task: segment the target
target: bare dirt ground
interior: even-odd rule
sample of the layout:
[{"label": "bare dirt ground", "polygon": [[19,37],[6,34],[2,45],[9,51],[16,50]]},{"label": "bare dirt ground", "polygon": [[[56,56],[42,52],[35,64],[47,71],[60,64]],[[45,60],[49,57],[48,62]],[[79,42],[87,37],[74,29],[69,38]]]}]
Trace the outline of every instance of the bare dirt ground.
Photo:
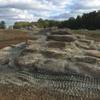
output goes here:
[{"label": "bare dirt ground", "polygon": [[60,92],[56,93],[56,91],[54,92],[51,91],[51,92],[46,89],[47,88],[43,89],[37,89],[32,87],[26,86],[21,86],[7,85],[0,85],[0,100],[62,100],[63,97],[63,100],[100,100],[100,98],[98,98],[92,99],[94,98],[88,99],[90,98],[86,99],[84,96],[83,98],[79,97],[74,97],[72,96],[68,97],[68,96],[63,94]]},{"label": "bare dirt ground", "polygon": [[60,95],[56,97],[56,95],[53,95],[55,94],[49,92],[49,94],[47,89],[36,89],[32,87],[26,86],[21,87],[23,86],[6,85],[0,85],[0,100],[61,100],[61,97],[64,96],[60,94]]},{"label": "bare dirt ground", "polygon": [[7,85],[1,85],[0,88],[0,100],[39,100],[39,99],[41,96],[41,94],[39,94],[39,91],[31,88],[29,87],[19,87],[21,86],[17,87],[19,86]]}]

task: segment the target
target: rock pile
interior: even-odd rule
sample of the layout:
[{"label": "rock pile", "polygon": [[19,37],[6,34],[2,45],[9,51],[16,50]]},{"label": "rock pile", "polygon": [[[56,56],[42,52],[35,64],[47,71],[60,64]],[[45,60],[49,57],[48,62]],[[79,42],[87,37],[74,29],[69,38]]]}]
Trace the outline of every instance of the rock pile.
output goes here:
[{"label": "rock pile", "polygon": [[44,69],[59,72],[59,71],[64,72],[69,72],[69,71],[77,73],[86,74],[84,75],[99,77],[98,75],[100,75],[100,50],[99,52],[100,47],[98,47],[96,42],[92,40],[88,40],[84,37],[82,36],[81,35],[79,39],[76,35],[65,30],[59,29],[61,30],[52,31],[47,34],[47,36],[41,36],[41,38],[36,40],[30,40],[28,41],[28,45],[26,48],[15,61],[17,66],[21,67],[19,68],[24,68],[32,70],[37,69]]},{"label": "rock pile", "polygon": [[[32,40],[28,40],[26,44],[26,47],[22,45],[21,48],[18,49],[14,49],[14,47],[13,47],[13,51],[16,50],[19,52],[16,54],[14,52],[14,57],[11,58],[11,51],[8,50],[9,55],[7,54],[6,56],[6,51],[4,55],[3,53],[3,50],[5,49],[0,50],[2,56],[0,56],[0,65],[4,65],[14,66],[19,68],[23,70],[26,69],[30,71],[42,69],[59,72],[71,72],[80,73],[89,76],[95,77],[99,77],[100,73],[100,42],[96,42],[92,40],[87,40],[84,35],[76,35],[71,32],[72,31],[62,29],[58,29],[58,30],[46,32],[45,34],[36,36],[36,37],[40,37],[39,38]],[[13,64],[14,65],[11,65],[12,63],[10,63],[13,59]],[[16,46],[15,48],[19,48]],[[12,51],[11,47],[10,48]]]}]

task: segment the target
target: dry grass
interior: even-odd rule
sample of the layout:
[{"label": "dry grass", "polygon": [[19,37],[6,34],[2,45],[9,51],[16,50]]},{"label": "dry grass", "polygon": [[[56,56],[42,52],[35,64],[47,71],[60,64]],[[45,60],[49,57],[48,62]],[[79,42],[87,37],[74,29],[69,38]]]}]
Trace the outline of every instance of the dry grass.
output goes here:
[{"label": "dry grass", "polygon": [[26,34],[30,31],[23,30],[25,31],[21,30],[0,30],[0,48],[13,44],[14,44],[25,41],[30,38],[28,34]]}]

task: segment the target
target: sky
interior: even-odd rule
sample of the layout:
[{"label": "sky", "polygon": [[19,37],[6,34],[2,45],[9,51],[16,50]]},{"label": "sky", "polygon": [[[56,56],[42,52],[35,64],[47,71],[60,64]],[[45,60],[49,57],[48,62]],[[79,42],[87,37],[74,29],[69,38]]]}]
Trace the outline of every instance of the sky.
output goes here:
[{"label": "sky", "polygon": [[46,19],[63,20],[65,20],[71,17],[76,17],[78,15],[82,15],[83,13],[92,12],[90,11],[100,10],[100,0],[0,0],[0,20],[5,20],[8,25],[12,24],[17,21],[36,21],[40,18]]}]

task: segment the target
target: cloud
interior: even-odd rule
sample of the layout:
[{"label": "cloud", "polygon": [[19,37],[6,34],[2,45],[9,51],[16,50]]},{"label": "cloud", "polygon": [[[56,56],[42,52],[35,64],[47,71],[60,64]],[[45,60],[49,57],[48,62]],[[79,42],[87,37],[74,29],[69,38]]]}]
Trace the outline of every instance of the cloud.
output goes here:
[{"label": "cloud", "polygon": [[23,10],[15,9],[14,8],[10,9],[4,8],[6,9],[0,9],[0,12],[3,12],[1,13],[0,14],[0,18],[8,20],[14,20],[18,21],[19,19],[19,21],[22,20],[33,20],[34,17],[33,14],[28,13],[28,11],[27,10]]},{"label": "cloud", "polygon": [[71,15],[73,14],[67,13],[61,13],[63,14],[59,14],[55,16],[50,16],[50,19],[61,20],[65,20],[73,16]]},{"label": "cloud", "polygon": [[99,10],[100,8],[100,0],[91,0],[93,1],[89,0],[0,0],[0,20],[3,20],[11,22],[20,21],[35,21],[39,19],[39,18],[50,19],[62,20],[67,19],[70,17],[80,15],[85,12],[89,12],[95,10]]},{"label": "cloud", "polygon": [[75,1],[73,0],[74,3],[70,6],[70,9],[73,11],[82,11],[82,9],[85,13],[85,11],[89,11],[92,10],[90,11],[95,10],[99,10],[100,8],[100,0],[91,0],[93,1],[89,0],[79,0]]}]

